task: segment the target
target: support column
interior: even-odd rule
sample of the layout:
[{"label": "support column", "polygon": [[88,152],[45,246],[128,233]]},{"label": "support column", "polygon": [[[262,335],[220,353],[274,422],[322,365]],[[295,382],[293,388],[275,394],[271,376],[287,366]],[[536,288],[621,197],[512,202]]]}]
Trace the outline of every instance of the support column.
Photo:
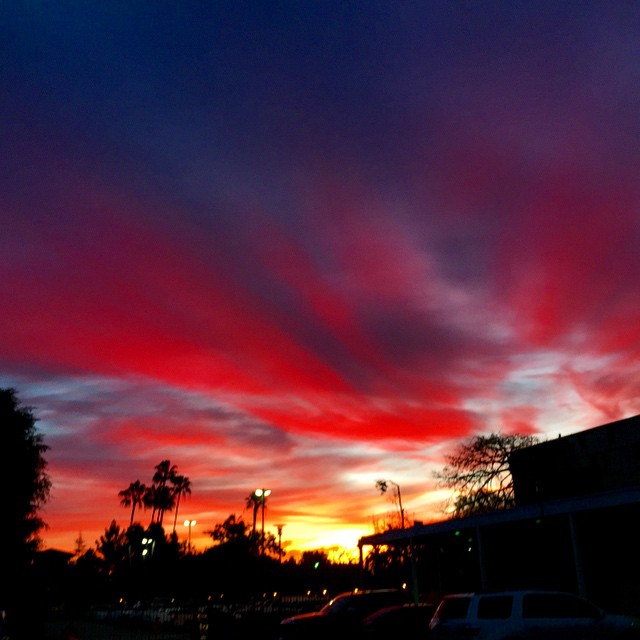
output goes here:
[{"label": "support column", "polygon": [[575,572],[578,594],[583,597],[587,597],[584,570],[579,545],[579,541],[576,529],[574,515],[570,512],[567,517],[569,526]]}]

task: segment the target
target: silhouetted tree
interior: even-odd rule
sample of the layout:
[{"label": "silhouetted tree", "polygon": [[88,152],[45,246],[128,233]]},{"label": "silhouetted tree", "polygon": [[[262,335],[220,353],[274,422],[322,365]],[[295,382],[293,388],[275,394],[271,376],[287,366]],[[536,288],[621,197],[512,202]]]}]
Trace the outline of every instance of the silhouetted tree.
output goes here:
[{"label": "silhouetted tree", "polygon": [[162,526],[165,512],[172,510],[175,504],[175,496],[170,487],[174,482],[177,475],[177,467],[171,464],[169,460],[162,460],[155,468],[156,470],[152,478],[155,489],[153,493],[153,505],[155,520],[152,515],[152,521]]},{"label": "silhouetted tree", "polygon": [[261,499],[253,491],[246,499],[246,507],[252,509],[252,530],[255,534],[256,526],[257,514],[259,509],[261,505]]},{"label": "silhouetted tree", "polygon": [[163,525],[164,515],[167,511],[171,511],[175,504],[175,497],[170,486],[164,485],[156,488],[155,496],[156,516],[156,521],[155,523],[161,526]]},{"label": "silhouetted tree", "polygon": [[248,527],[242,518],[230,513],[223,523],[216,524],[213,531],[204,532],[211,536],[214,541],[221,545],[226,544],[249,546],[251,537]]},{"label": "silhouetted tree", "polygon": [[145,530],[140,523],[135,523],[127,529],[125,536],[126,536],[127,553],[129,566],[134,566],[141,560],[142,556],[143,546],[142,541],[145,537]]},{"label": "silhouetted tree", "polygon": [[303,552],[300,561],[300,565],[305,568],[315,570],[324,565],[329,565],[330,563],[327,553],[321,550],[309,550]]},{"label": "silhouetted tree", "polygon": [[132,507],[129,527],[133,525],[136,508],[144,506],[144,499],[147,488],[139,479],[129,484],[128,488],[119,492],[118,494],[121,499],[121,504],[125,507]]},{"label": "silhouetted tree", "polygon": [[76,612],[82,616],[91,604],[111,599],[112,594],[111,589],[113,582],[113,577],[106,568],[104,559],[93,549],[89,549],[79,556],[69,568],[73,576],[73,580],[65,599],[65,608],[70,612]]},{"label": "silhouetted tree", "polygon": [[143,498],[143,505],[145,509],[151,509],[151,519],[150,524],[155,523],[157,506],[159,499],[156,497],[158,493],[158,487],[155,485],[146,486],[145,492]]},{"label": "silhouetted tree", "polygon": [[379,586],[396,583],[406,577],[407,573],[406,568],[409,558],[406,547],[399,545],[381,545],[373,548],[367,555],[364,561],[364,566],[370,576],[372,581],[372,585]]},{"label": "silhouetted tree", "polygon": [[43,454],[50,448],[43,443],[42,435],[37,432],[35,425],[37,420],[31,408],[20,406],[15,389],[0,389],[0,467],[9,473],[3,500],[3,520],[0,529],[0,564],[2,576],[0,580],[0,600],[7,613],[9,621],[16,623],[11,634],[12,638],[28,637],[35,632],[32,626],[36,610],[22,611],[35,597],[34,593],[23,593],[22,587],[30,584],[29,578],[34,554],[40,544],[39,531],[46,526],[37,511],[48,501],[51,483],[46,471],[47,464]]},{"label": "silhouetted tree", "polygon": [[74,555],[77,556],[84,554],[87,549],[84,539],[81,531],[75,541],[75,546]]},{"label": "silhouetted tree", "polygon": [[513,483],[509,465],[510,454],[515,450],[534,445],[539,442],[539,438],[531,435],[506,435],[493,433],[488,436],[477,436],[458,445],[454,452],[446,457],[447,464],[441,471],[434,474],[440,485],[452,490],[454,494],[452,517],[459,517],[511,508],[514,504]]},{"label": "silhouetted tree", "polygon": [[127,552],[128,540],[125,532],[119,526],[113,519],[108,528],[105,529],[104,535],[100,537],[96,544],[97,551],[101,554],[108,572],[112,573],[117,566],[122,564],[127,558]]},{"label": "silhouetted tree", "polygon": [[172,481],[173,483],[173,493],[176,500],[173,528],[173,533],[177,532],[176,531],[177,519],[181,496],[191,495],[191,483],[189,477],[182,475],[175,475]]}]

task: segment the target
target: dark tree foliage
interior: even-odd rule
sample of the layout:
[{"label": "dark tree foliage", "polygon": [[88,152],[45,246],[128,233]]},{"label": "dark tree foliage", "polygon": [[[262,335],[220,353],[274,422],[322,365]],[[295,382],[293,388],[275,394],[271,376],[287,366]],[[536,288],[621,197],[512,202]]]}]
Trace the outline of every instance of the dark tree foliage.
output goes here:
[{"label": "dark tree foliage", "polygon": [[113,572],[116,567],[127,560],[128,544],[127,533],[120,528],[114,519],[105,532],[96,543],[96,550],[100,553],[109,572]]},{"label": "dark tree foliage", "polygon": [[176,495],[172,488],[175,483],[177,475],[177,465],[171,465],[171,461],[167,459],[160,462],[155,468],[155,472],[153,476],[153,485],[155,489],[153,499],[153,506],[155,518],[152,517],[152,523],[163,524],[164,514],[168,511],[173,510],[176,500]]},{"label": "dark tree foliage", "polygon": [[147,490],[147,486],[138,479],[133,482],[125,489],[119,492],[118,495],[121,499],[121,505],[125,507],[131,507],[132,509],[130,519],[130,527],[133,526],[136,508],[144,506],[144,501]]},{"label": "dark tree foliage", "polygon": [[35,630],[26,626],[34,624],[34,612],[27,618],[21,608],[27,586],[35,552],[40,544],[38,534],[46,525],[38,515],[38,510],[48,501],[51,483],[46,471],[45,452],[48,448],[35,427],[36,420],[31,409],[20,405],[15,389],[0,389],[0,463],[9,477],[4,494],[3,522],[0,528],[0,564],[2,576],[0,583],[0,608],[6,609],[14,624],[12,638],[26,637]]},{"label": "dark tree foliage", "polygon": [[410,557],[405,546],[397,545],[390,545],[388,546],[375,546],[367,556],[364,561],[364,567],[370,576],[369,580],[372,587],[384,587],[403,582],[410,571]]},{"label": "dark tree foliage", "polygon": [[540,440],[534,435],[506,435],[493,433],[488,436],[477,436],[470,440],[459,444],[452,454],[446,456],[447,465],[441,471],[434,474],[442,486],[453,490],[455,495],[451,517],[460,517],[510,508],[514,506],[513,483],[509,465],[509,458],[513,451],[536,444]]},{"label": "dark tree foliage", "polygon": [[156,465],[151,485],[146,485],[138,479],[130,483],[128,487],[118,493],[121,505],[131,509],[130,522],[129,526],[133,526],[137,508],[152,509],[150,525],[163,525],[164,516],[167,511],[174,511],[173,532],[175,536],[178,513],[181,497],[191,495],[191,480],[186,476],[177,473],[177,465],[173,465],[167,458]]},{"label": "dark tree foliage", "polygon": [[250,553],[258,553],[260,546],[260,534],[251,530],[241,517],[231,513],[223,523],[216,524],[213,531],[207,531],[214,542],[228,550],[235,549]]},{"label": "dark tree foliage", "polygon": [[329,564],[329,560],[327,553],[321,550],[309,550],[303,552],[301,558],[300,565],[308,569],[312,568],[316,569]]},{"label": "dark tree foliage", "polygon": [[37,516],[38,509],[48,500],[51,483],[46,473],[46,462],[43,455],[48,448],[35,427],[36,420],[30,408],[20,406],[14,389],[0,389],[0,459],[5,470],[11,469],[9,491],[5,492],[5,503],[4,512],[7,525],[0,527],[1,553],[8,549],[12,555],[25,549],[35,550],[39,544],[38,533],[46,524]]},{"label": "dark tree foliage", "polygon": [[173,532],[175,535],[176,530],[179,506],[180,506],[180,501],[182,496],[186,496],[191,494],[191,481],[187,476],[176,474],[173,479],[173,492],[176,498],[174,513]]},{"label": "dark tree foliage", "polygon": [[256,526],[257,514],[259,509],[261,505],[261,500],[253,491],[246,499],[246,504],[247,508],[251,508],[252,512],[252,531],[255,532],[256,530]]}]

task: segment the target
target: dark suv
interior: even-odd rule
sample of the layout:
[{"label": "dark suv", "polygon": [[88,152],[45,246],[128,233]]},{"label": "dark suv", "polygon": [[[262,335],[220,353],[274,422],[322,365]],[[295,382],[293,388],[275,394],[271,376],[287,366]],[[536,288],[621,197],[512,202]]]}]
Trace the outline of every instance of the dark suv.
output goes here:
[{"label": "dark suv", "polygon": [[411,597],[407,591],[391,589],[379,589],[348,592],[338,595],[317,612],[296,615],[282,620],[280,624],[279,640],[291,640],[295,639],[314,640],[320,639],[327,640],[336,640],[340,638],[356,638],[360,632],[362,621],[373,612],[388,606],[412,602]]}]

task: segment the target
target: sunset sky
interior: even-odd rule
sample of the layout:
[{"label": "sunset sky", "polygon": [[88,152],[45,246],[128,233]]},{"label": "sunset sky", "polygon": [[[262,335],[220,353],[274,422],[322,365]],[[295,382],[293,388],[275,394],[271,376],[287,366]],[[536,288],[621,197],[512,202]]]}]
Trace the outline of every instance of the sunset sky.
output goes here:
[{"label": "sunset sky", "polygon": [[[640,413],[640,6],[636,2],[340,0],[164,2],[71,0],[58,2],[5,2],[0,5],[1,150],[0,159],[0,387],[14,387],[22,404],[33,407],[45,444],[52,494],[41,514],[50,527],[41,534],[46,548],[73,550],[79,534],[92,547],[113,519],[126,529],[131,511],[120,505],[118,492],[137,479],[149,484],[156,465],[166,458],[192,481],[192,494],[181,501],[177,533],[186,540],[185,518],[196,519],[191,541],[201,550],[213,543],[206,533],[232,513],[252,521],[245,499],[258,486],[272,489],[264,518],[267,532],[282,524],[285,550],[351,548],[395,507],[374,485],[378,478],[398,483],[408,517],[426,522],[441,517],[445,498],[432,477],[458,440],[491,432],[564,435]],[[147,526],[149,511],[135,518]]]}]

